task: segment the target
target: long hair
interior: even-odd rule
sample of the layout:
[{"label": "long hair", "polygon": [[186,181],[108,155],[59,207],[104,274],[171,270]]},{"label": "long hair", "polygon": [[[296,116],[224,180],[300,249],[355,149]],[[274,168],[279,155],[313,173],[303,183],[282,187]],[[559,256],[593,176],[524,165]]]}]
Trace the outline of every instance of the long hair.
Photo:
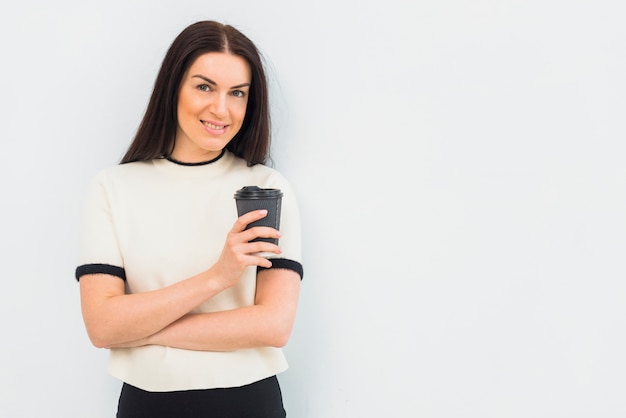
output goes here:
[{"label": "long hair", "polygon": [[132,142],[120,163],[150,160],[170,155],[173,150],[178,121],[177,116],[177,107],[180,87],[184,74],[200,55],[211,52],[229,53],[244,58],[251,68],[251,84],[249,98],[243,124],[239,131],[225,148],[244,160],[250,165],[266,163],[269,156],[271,132],[267,81],[261,55],[252,41],[234,27],[213,21],[199,21],[185,28],[175,39],[163,59],[146,111]]}]

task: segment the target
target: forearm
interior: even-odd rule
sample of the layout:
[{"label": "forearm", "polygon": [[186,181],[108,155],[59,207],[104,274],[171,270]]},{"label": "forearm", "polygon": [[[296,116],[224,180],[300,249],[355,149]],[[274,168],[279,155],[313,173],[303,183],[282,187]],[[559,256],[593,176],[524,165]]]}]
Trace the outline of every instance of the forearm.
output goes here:
[{"label": "forearm", "polygon": [[270,270],[258,273],[255,305],[225,311],[186,315],[148,338],[148,343],[193,350],[210,351],[225,351],[248,348],[272,346],[277,347],[284,346],[288,341],[295,319],[300,286],[300,279],[294,272],[283,270]]},{"label": "forearm", "polygon": [[292,327],[292,321],[282,319],[280,314],[272,311],[269,307],[255,305],[227,311],[199,314],[191,314],[184,316],[147,339],[148,343],[192,350],[209,351],[228,351],[240,349],[270,346],[280,347],[286,344]]},{"label": "forearm", "polygon": [[112,292],[97,298],[90,298],[90,289],[94,287],[93,293],[102,293],[98,281],[103,279],[98,277],[81,279],[81,293],[85,299],[83,305],[83,314],[88,333],[94,345],[101,347],[113,347],[140,340],[154,334],[183,316],[222,290],[215,280],[211,280],[211,272],[205,272],[198,275],[164,288],[144,293],[130,294],[116,294]]}]

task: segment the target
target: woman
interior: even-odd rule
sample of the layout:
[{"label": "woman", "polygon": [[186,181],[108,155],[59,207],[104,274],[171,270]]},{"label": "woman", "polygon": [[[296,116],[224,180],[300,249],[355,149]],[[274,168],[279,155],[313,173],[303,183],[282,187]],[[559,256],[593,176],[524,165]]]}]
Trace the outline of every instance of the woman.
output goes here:
[{"label": "woman", "polygon": [[[80,285],[82,313],[88,334],[94,346],[110,348],[109,373],[123,381],[117,418],[134,417],[286,417],[276,376],[287,367],[281,348],[288,340],[296,313],[302,271],[298,210],[290,185],[277,171],[262,164],[268,159],[270,133],[267,84],[261,58],[253,42],[233,27],[206,20],[188,26],[173,42],[164,59],[143,120],[121,164],[99,172],[88,190],[83,219],[80,261],[75,273]],[[237,218],[233,195],[236,190],[249,185],[283,190],[280,232],[270,227],[245,228],[248,224],[266,216],[265,211],[254,211]],[[264,241],[250,242],[256,238],[279,238],[279,245]]]}]

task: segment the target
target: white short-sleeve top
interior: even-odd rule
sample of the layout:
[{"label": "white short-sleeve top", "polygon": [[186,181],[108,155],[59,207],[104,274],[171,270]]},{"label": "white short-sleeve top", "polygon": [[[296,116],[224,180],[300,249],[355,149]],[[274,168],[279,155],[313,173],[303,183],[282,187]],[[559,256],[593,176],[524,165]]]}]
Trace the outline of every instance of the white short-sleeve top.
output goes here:
[{"label": "white short-sleeve top", "polygon": [[[76,278],[89,273],[109,273],[125,281],[127,293],[144,292],[164,287],[208,269],[216,262],[222,251],[226,236],[238,216],[233,193],[244,186],[281,189],[283,193],[280,225],[282,254],[273,261],[273,267],[292,269],[302,276],[300,222],[296,200],[290,184],[275,169],[262,165],[247,166],[246,162],[226,151],[220,158],[208,164],[194,165],[179,164],[165,158],[119,165],[103,170],[95,176],[88,189],[83,213],[79,257]],[[279,373],[288,368],[282,349],[271,347],[245,349],[226,352],[194,351],[154,345],[135,348],[110,349],[109,371],[115,377],[134,386],[150,391],[169,391],[242,386]],[[256,286],[256,268],[249,267],[237,285],[218,294],[197,308],[194,312],[211,312],[253,305]]]}]

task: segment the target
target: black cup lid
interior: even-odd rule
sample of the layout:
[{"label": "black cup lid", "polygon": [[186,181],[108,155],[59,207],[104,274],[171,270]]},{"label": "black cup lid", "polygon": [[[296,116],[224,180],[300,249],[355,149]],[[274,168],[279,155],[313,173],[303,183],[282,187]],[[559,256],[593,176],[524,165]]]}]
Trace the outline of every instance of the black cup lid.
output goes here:
[{"label": "black cup lid", "polygon": [[234,196],[235,198],[252,199],[259,199],[274,198],[281,197],[283,194],[280,189],[266,188],[260,188],[257,186],[246,186],[238,190],[237,190]]}]

